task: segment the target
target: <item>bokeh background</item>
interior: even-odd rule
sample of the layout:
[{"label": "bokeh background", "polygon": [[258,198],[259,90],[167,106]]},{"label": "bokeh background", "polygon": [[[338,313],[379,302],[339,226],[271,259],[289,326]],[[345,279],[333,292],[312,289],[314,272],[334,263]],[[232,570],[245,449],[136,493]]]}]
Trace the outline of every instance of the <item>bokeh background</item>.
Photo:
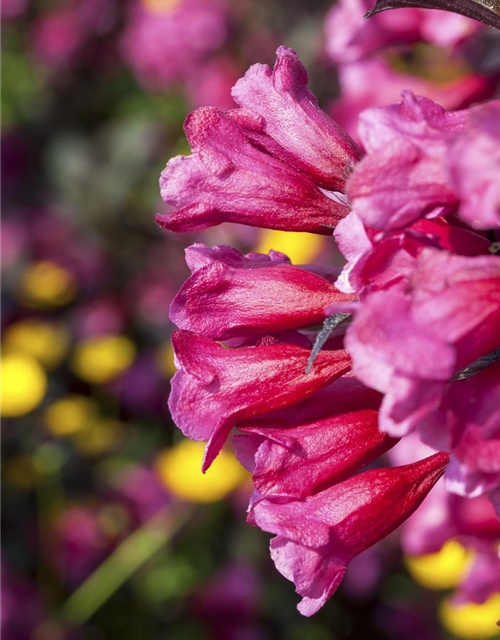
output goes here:
[{"label": "bokeh background", "polygon": [[244,523],[251,482],[228,448],[204,477],[200,471],[203,445],[184,440],[169,418],[166,402],[174,370],[167,305],[188,273],[182,250],[194,241],[235,246],[244,251],[284,250],[296,262],[340,263],[330,239],[224,225],[198,234],[175,236],[157,228],[153,214],[168,211],[159,196],[158,177],[170,156],[189,152],[181,126],[189,110],[207,104],[231,109],[230,88],[253,62],[272,62],[279,43],[295,48],[310,72],[310,85],[324,107],[355,136],[357,115],[363,108],[394,101],[407,85],[455,109],[495,94],[500,69],[499,36],[473,26],[458,38],[449,38],[450,26],[437,27],[433,36],[405,34],[385,49],[352,54],[358,45],[340,29],[347,21],[333,17],[330,0],[2,0],[2,74],[3,462],[2,631],[4,640],[272,640],[380,640],[384,639],[427,640],[491,637],[491,627],[482,627],[487,612],[470,611],[457,622],[444,607],[466,561],[462,548],[452,545],[432,557],[405,559],[396,534],[354,561],[341,589],[319,614],[307,621],[296,612],[293,585],[277,574],[268,555],[268,536]]}]

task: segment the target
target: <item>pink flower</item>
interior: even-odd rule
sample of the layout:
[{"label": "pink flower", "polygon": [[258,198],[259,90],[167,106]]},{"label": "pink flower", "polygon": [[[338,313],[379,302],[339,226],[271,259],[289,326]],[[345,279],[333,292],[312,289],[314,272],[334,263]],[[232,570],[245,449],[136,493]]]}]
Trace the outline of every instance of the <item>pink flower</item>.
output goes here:
[{"label": "pink flower", "polygon": [[2,574],[1,587],[2,613],[0,620],[0,626],[2,637],[8,640],[20,640],[32,637],[43,622],[47,615],[47,604],[40,589],[36,582],[31,580],[25,573],[21,574],[15,573],[7,563],[4,555],[1,560],[1,570]]},{"label": "pink flower", "polygon": [[452,453],[451,463],[448,469],[446,478],[448,490],[460,495],[475,497],[500,486],[500,363],[496,362],[465,381],[459,380],[448,384],[438,407],[418,425],[423,440],[435,448],[444,448]]},{"label": "pink flower", "polygon": [[418,256],[427,247],[444,249],[465,256],[474,256],[487,254],[490,243],[488,239],[456,224],[446,218],[424,219],[416,221],[407,230],[392,233],[383,239],[375,230],[364,227],[358,215],[353,211],[339,223],[333,234],[344,256],[348,261],[336,282],[336,287],[345,292],[355,292],[361,297],[370,292],[387,288],[408,278],[416,266]]},{"label": "pink flower", "polygon": [[[418,555],[438,552],[447,540],[457,538],[463,543],[476,548],[483,548],[493,545],[500,535],[500,523],[496,516],[491,502],[486,495],[474,498],[465,498],[449,492],[446,487],[446,482],[444,478],[436,484],[434,489],[420,509],[409,518],[402,528],[402,545],[405,552],[411,555]],[[389,457],[392,463],[398,465],[416,462],[434,453],[433,449],[420,441],[416,432],[400,440],[398,444],[389,451]]]},{"label": "pink flower", "polygon": [[288,499],[278,496],[262,499],[253,506],[254,519],[259,527],[277,535],[271,542],[271,555],[278,570],[287,578],[295,583],[296,591],[304,597],[298,608],[303,615],[309,616],[315,613],[337,589],[347,569],[348,563],[357,555],[389,534],[413,513],[443,473],[448,460],[448,455],[440,453],[415,464],[392,469],[382,468],[364,472],[329,488],[317,494],[300,500]]},{"label": "pink flower", "polygon": [[477,229],[497,228],[500,223],[500,136],[500,102],[498,101],[484,107],[478,115],[472,119],[471,127],[454,142],[449,152],[448,163],[449,181],[454,191],[461,200],[459,215],[466,223]]},{"label": "pink flower", "polygon": [[342,193],[348,176],[360,154],[359,147],[318,108],[315,99],[306,87],[307,74],[293,51],[280,47],[274,72],[264,65],[256,65],[234,86],[233,97],[244,107],[224,113],[216,109],[202,108],[191,114],[186,120],[185,129],[193,154],[187,157],[179,156],[169,161],[160,181],[162,199],[178,209],[170,214],[156,216],[160,225],[174,231],[192,231],[228,221],[270,228],[330,234],[331,230],[348,211]]},{"label": "pink flower", "polygon": [[457,200],[448,183],[444,160],[447,149],[447,142],[468,125],[468,111],[447,113],[438,105],[424,98],[418,98],[405,90],[401,104],[367,110],[360,117],[359,132],[367,154],[357,167],[349,182],[348,193],[354,209],[366,225],[379,229],[386,229],[404,226],[442,206],[452,209]]},{"label": "pink flower", "polygon": [[[244,255],[227,247],[192,246],[185,255],[192,274],[171,305],[171,317],[183,329],[172,336],[178,370],[173,380],[170,407],[174,419],[187,437],[208,441],[203,469],[208,469],[234,426],[241,432],[233,439],[239,459],[253,474],[255,488],[247,521],[277,535],[270,547],[276,565],[304,598],[298,610],[309,616],[319,609],[337,588],[351,559],[394,530],[413,513],[443,472],[450,456],[443,452],[409,466],[358,472],[394,446],[395,439],[417,428],[434,447],[451,451],[452,461],[495,492],[493,499],[498,504],[498,405],[495,361],[500,321],[500,259],[490,254],[491,235],[470,229],[456,214],[471,194],[460,195],[450,180],[450,160],[461,136],[475,131],[476,118],[489,112],[486,107],[449,114],[431,101],[405,93],[402,104],[368,111],[362,117],[361,136],[368,155],[358,163],[346,186],[354,205],[350,215],[343,193],[347,176],[360,157],[356,147],[320,110],[308,90],[304,69],[293,52],[280,47],[275,70],[256,64],[232,91],[239,108],[226,113],[213,109],[199,109],[185,123],[193,154],[172,160],[161,177],[162,196],[179,209],[158,219],[161,225],[174,230],[195,230],[227,220],[266,227],[327,233],[336,225],[335,237],[348,262],[337,281],[338,270],[291,264],[282,253]],[[474,185],[490,184],[491,176],[483,170]],[[354,378],[344,343],[355,361]],[[322,330],[313,328],[331,313]]]},{"label": "pink flower", "polygon": [[[498,555],[497,545],[500,534],[500,524],[494,512],[493,506],[486,496],[466,499],[449,493],[446,489],[444,480],[440,480],[419,510],[412,515],[402,526],[401,542],[405,552],[411,555],[418,555],[438,552],[448,540],[456,540],[473,552],[471,564],[462,577],[455,599],[460,602],[484,602],[491,594],[500,590],[500,559]],[[409,463],[422,458],[432,453],[432,449],[422,444],[414,434],[400,441],[390,452],[389,456],[395,464]]]},{"label": "pink flower", "polygon": [[364,383],[386,393],[381,409],[380,427],[395,437],[400,437],[411,430],[438,405],[447,381],[460,369],[498,346],[498,328],[500,321],[500,260],[493,256],[466,257],[450,255],[448,252],[427,248],[418,257],[415,268],[405,282],[367,296],[347,334],[346,345],[354,360],[354,372]]},{"label": "pink flower", "polygon": [[208,440],[203,469],[207,469],[214,460],[232,428],[237,422],[294,404],[310,396],[349,370],[351,360],[345,351],[325,351],[320,354],[310,374],[304,374],[310,352],[305,348],[272,340],[271,344],[235,349],[227,349],[212,341],[187,331],[177,331],[172,337],[178,371],[172,381],[172,390],[169,401],[169,408],[176,423],[186,436],[196,440]]},{"label": "pink flower", "polygon": [[379,457],[397,442],[379,432],[376,407],[378,403],[369,389],[362,387],[355,379],[344,376],[327,387],[323,415],[319,415],[318,405],[322,400],[318,394],[303,402],[300,408],[294,406],[287,410],[238,423],[238,429],[244,433],[232,439],[240,461],[252,472],[255,489],[260,496],[285,495],[297,498],[315,494],[330,486],[347,478]]},{"label": "pink flower", "polygon": [[[460,201],[459,191],[464,188],[450,181],[448,163],[453,167],[462,144],[467,144],[471,124],[497,111],[499,103],[493,103],[470,110],[447,112],[428,99],[417,97],[405,90],[401,104],[367,110],[361,115],[359,132],[367,154],[357,166],[348,183],[347,192],[353,208],[367,226],[384,230],[402,227],[425,215],[442,215],[456,211]],[[476,185],[473,197],[468,189],[465,202],[470,198],[472,207],[481,190],[485,191],[486,218],[476,226],[483,226],[495,213],[497,188],[494,169],[479,172],[474,156],[468,155],[457,174],[467,169]],[[484,167],[495,155],[496,128],[485,125],[480,153]]]},{"label": "pink flower", "polygon": [[240,74],[235,62],[229,57],[218,57],[209,60],[198,66],[188,77],[186,83],[186,90],[191,105],[196,108],[208,105],[214,106],[223,109],[233,109],[235,105],[230,93],[231,88],[237,80]]},{"label": "pink flower", "polygon": [[347,211],[346,207],[324,196],[311,179],[253,144],[246,130],[228,114],[212,108],[202,108],[191,114],[186,121],[185,130],[193,152],[191,156],[179,156],[171,160],[162,174],[160,182],[162,198],[168,203],[176,206],[177,210],[165,215],[157,215],[158,224],[173,231],[181,232],[198,230],[227,221],[270,228],[313,232],[327,234]]},{"label": "pink flower", "polygon": [[471,602],[484,603],[492,595],[500,592],[500,558],[493,545],[478,550],[475,556],[470,569],[460,585],[457,596],[453,599],[458,603]]},{"label": "pink flower", "polygon": [[[267,333],[321,324],[325,317],[324,309],[331,301],[344,302],[352,300],[353,296],[340,293],[330,281],[303,268],[291,265],[285,255],[272,252],[267,256],[260,254],[250,254],[244,256],[234,249],[222,246],[211,249],[203,245],[194,245],[186,250],[187,260],[192,266],[192,275],[185,283],[170,306],[170,318],[179,328],[193,331],[216,340],[223,340],[234,337]],[[280,295],[272,305],[247,305],[250,298],[265,301],[270,289],[280,290]],[[197,256],[204,256],[201,266]]]},{"label": "pink flower", "polygon": [[107,34],[112,28],[116,19],[116,13],[115,8],[110,0],[73,0],[52,11],[41,14],[34,24],[31,35],[31,47],[36,57],[45,65],[54,71],[59,71],[69,68],[81,57],[84,46],[94,38]]},{"label": "pink flower", "polygon": [[27,8],[28,4],[28,0],[3,0],[1,7],[1,17],[2,21],[6,21],[17,18],[22,15],[23,15]]},{"label": "pink flower", "polygon": [[320,187],[333,191],[343,191],[346,179],[362,153],[346,133],[318,107],[316,97],[307,89],[308,76],[304,67],[293,50],[282,46],[278,48],[275,67],[272,71],[268,65],[254,64],[233,88],[232,95],[240,108],[250,111],[257,120],[256,132],[267,134],[256,139],[272,153],[312,179]]}]

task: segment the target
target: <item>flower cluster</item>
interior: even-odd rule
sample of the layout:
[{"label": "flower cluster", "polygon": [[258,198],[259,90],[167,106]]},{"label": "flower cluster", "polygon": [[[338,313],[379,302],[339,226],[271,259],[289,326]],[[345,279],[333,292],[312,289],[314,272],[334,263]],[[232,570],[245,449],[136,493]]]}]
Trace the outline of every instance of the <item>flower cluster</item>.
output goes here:
[{"label": "flower cluster", "polygon": [[[209,468],[235,425],[241,433],[233,439],[240,462],[253,472],[255,491],[249,507],[248,521],[275,535],[270,550],[278,570],[294,583],[303,600],[298,609],[307,616],[318,610],[337,588],[352,558],[390,533],[413,513],[452,460],[447,473],[451,490],[473,497],[498,488],[500,473],[498,328],[500,324],[500,258],[492,254],[487,230],[499,224],[499,102],[449,114],[429,100],[404,92],[401,104],[365,111],[359,124],[364,153],[320,108],[307,87],[307,74],[293,50],[280,47],[274,70],[255,64],[232,90],[238,109],[227,112],[204,107],[189,116],[185,126],[193,155],[171,159],[161,177],[162,196],[178,209],[157,219],[162,227],[186,232],[227,221],[298,231],[333,233],[348,262],[338,277],[335,269],[292,264],[280,253],[242,255],[232,248],[195,245],[186,251],[191,274],[172,304],[171,317],[180,329],[173,337],[178,372],[173,380],[170,408],[175,421],[187,437],[208,441],[203,468]],[[362,470],[416,428],[437,453],[406,466]],[[320,333],[315,329],[325,317],[332,317]]]}]

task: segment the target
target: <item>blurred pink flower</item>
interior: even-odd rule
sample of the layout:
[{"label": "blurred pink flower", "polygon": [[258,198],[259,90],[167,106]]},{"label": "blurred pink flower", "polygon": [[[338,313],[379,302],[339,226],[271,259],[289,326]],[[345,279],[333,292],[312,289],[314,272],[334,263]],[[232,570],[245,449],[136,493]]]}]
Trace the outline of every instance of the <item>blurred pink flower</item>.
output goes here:
[{"label": "blurred pink flower", "polygon": [[235,103],[231,96],[230,91],[240,75],[240,72],[235,63],[229,56],[225,57],[219,57],[211,59],[202,65],[200,65],[188,76],[186,88],[190,104],[195,108],[210,105],[222,109],[230,109],[235,107]]},{"label": "blurred pink flower", "polygon": [[110,31],[116,19],[115,8],[111,0],[72,0],[53,10],[41,14],[34,23],[31,35],[31,46],[34,56],[53,71],[60,71],[72,66],[81,54],[83,48],[91,38],[104,35]]},{"label": "blurred pink flower", "polygon": [[401,9],[397,11],[386,11],[365,21],[364,16],[374,6],[370,0],[340,0],[328,13],[325,21],[326,53],[334,62],[342,64],[366,57],[385,47],[393,45],[406,45],[421,40],[426,40],[437,45],[446,46],[455,45],[475,32],[481,26],[474,21],[457,14],[433,10],[415,9]]},{"label": "blurred pink flower", "polygon": [[136,1],[130,10],[126,27],[121,42],[122,57],[131,67],[139,82],[148,90],[160,90],[171,87],[175,82],[188,80],[192,73],[205,64],[207,56],[220,48],[226,39],[228,16],[224,3],[217,0],[181,0],[173,2],[158,3],[158,8]]},{"label": "blurred pink flower", "polygon": [[469,130],[465,132],[453,143],[448,155],[448,167],[450,184],[461,201],[459,212],[461,219],[476,229],[494,228],[500,224],[500,162],[500,100],[474,113]]},{"label": "blurred pink flower", "polygon": [[2,21],[7,21],[12,19],[17,18],[24,14],[28,6],[29,0],[2,0],[1,7],[1,17]]},{"label": "blurred pink flower", "polygon": [[38,591],[35,583],[23,576],[14,573],[2,557],[1,598],[2,602],[1,613],[1,632],[3,640],[26,640],[32,637],[34,631],[44,618],[45,608],[41,595]]}]

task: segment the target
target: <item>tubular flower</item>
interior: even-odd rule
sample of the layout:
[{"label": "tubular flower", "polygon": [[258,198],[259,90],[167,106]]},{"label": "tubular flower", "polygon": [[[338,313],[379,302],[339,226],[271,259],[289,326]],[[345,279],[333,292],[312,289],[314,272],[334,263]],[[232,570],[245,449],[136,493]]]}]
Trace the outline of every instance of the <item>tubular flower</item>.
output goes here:
[{"label": "tubular flower", "polygon": [[185,123],[185,131],[192,150],[192,156],[179,156],[171,160],[162,174],[160,182],[162,199],[178,208],[174,213],[156,216],[160,225],[174,231],[193,231],[228,221],[269,228],[329,234],[331,230],[348,211],[344,199],[336,193],[343,191],[350,172],[361,155],[359,148],[318,106],[314,97],[307,88],[307,73],[293,50],[281,46],[277,53],[278,60],[272,73],[267,66],[255,65],[235,87],[232,94],[242,107],[226,112],[211,108],[202,108],[189,115]]},{"label": "tubular flower", "polygon": [[271,543],[271,555],[278,570],[287,578],[294,581],[297,592],[304,597],[298,608],[300,612],[307,616],[314,614],[336,590],[346,572],[347,564],[354,557],[389,534],[413,513],[442,474],[449,458],[447,454],[439,453],[418,463],[393,469],[383,468],[364,472],[303,500],[284,500],[278,496],[259,501],[254,508],[255,521],[264,530],[277,534]]},{"label": "tubular flower", "polygon": [[379,457],[398,442],[378,430],[377,411],[381,398],[352,377],[345,375],[323,391],[304,401],[285,410],[277,411],[262,417],[240,422],[237,427],[244,434],[235,436],[233,442],[240,461],[253,473],[254,485],[260,495],[286,495],[302,497],[314,494],[324,488],[347,478]]},{"label": "tubular flower", "polygon": [[[498,122],[500,118],[500,101],[462,111],[447,112],[431,100],[415,96],[404,90],[402,104],[366,110],[360,117],[359,132],[367,154],[359,164],[349,182],[348,194],[354,209],[366,225],[383,230],[399,228],[407,225],[419,218],[430,214],[459,212],[466,222],[472,221],[469,206],[474,207],[478,198],[484,197],[485,213],[480,212],[481,207],[475,208],[474,227],[489,228],[492,218],[498,223],[498,171]],[[472,176],[470,186],[461,184],[459,176],[464,173],[462,154],[464,146],[469,147],[471,137],[474,143],[465,160],[466,165]],[[460,204],[465,190],[465,201]],[[484,165],[477,164],[479,157]]]},{"label": "tubular flower", "polygon": [[403,436],[436,409],[448,381],[463,367],[494,350],[499,343],[498,328],[500,324],[500,260],[494,256],[461,257],[451,255],[444,251],[426,248],[417,259],[413,270],[405,283],[398,283],[383,291],[373,292],[365,298],[346,339],[346,344],[354,359],[356,373],[364,383],[386,393],[381,410],[381,428],[394,436]]},{"label": "tubular flower", "polygon": [[319,355],[316,366],[308,375],[304,374],[310,350],[293,344],[286,344],[277,340],[270,344],[236,349],[225,349],[219,344],[186,331],[179,331],[173,335],[173,341],[176,363],[180,369],[173,379],[169,406],[174,419],[185,435],[196,440],[209,440],[202,469],[207,469],[215,458],[233,426],[238,421],[290,405],[311,395],[350,369],[350,358],[344,350],[326,351]]},{"label": "tubular flower", "polygon": [[[192,263],[193,274],[185,283],[171,305],[170,317],[179,328],[196,331],[200,334],[216,340],[255,334],[262,334],[320,324],[325,318],[324,308],[332,301],[340,303],[352,300],[354,296],[340,293],[333,284],[323,277],[300,267],[292,266],[284,255],[273,252],[269,255],[251,254],[244,256],[230,247],[215,247],[211,249],[202,245],[195,245],[187,249],[188,260]],[[280,295],[273,306],[248,306],[248,299],[265,299],[271,289],[280,289]],[[192,254],[203,255],[204,261],[200,266],[191,258]]]},{"label": "tubular flower", "polygon": [[[270,552],[279,571],[294,583],[303,600],[298,609],[307,616],[318,610],[335,591],[353,558],[391,532],[412,515],[451,462],[443,490],[474,496],[491,490],[494,504],[500,503],[499,472],[498,355],[500,344],[500,258],[493,254],[491,234],[483,230],[497,216],[497,174],[488,167],[496,159],[496,127],[492,122],[498,103],[450,113],[429,100],[404,93],[402,103],[362,114],[360,132],[366,155],[320,109],[306,86],[307,74],[293,51],[280,47],[275,68],[255,64],[232,90],[238,108],[226,113],[205,107],[188,117],[185,127],[193,155],[171,159],[160,180],[163,198],[178,209],[157,217],[160,225],[176,231],[194,230],[228,221],[285,230],[333,234],[348,263],[341,269],[292,264],[282,252],[243,255],[231,248],[194,245],[185,252],[191,275],[171,304],[171,319],[182,329],[172,335],[177,370],[168,406],[176,423],[187,437],[207,442],[203,471],[213,463],[234,427],[238,432],[233,441],[240,462],[253,473],[254,489],[247,521],[275,535]],[[417,434],[438,453],[394,469],[380,468],[379,457]],[[453,528],[449,526],[438,532],[443,545]]]}]

